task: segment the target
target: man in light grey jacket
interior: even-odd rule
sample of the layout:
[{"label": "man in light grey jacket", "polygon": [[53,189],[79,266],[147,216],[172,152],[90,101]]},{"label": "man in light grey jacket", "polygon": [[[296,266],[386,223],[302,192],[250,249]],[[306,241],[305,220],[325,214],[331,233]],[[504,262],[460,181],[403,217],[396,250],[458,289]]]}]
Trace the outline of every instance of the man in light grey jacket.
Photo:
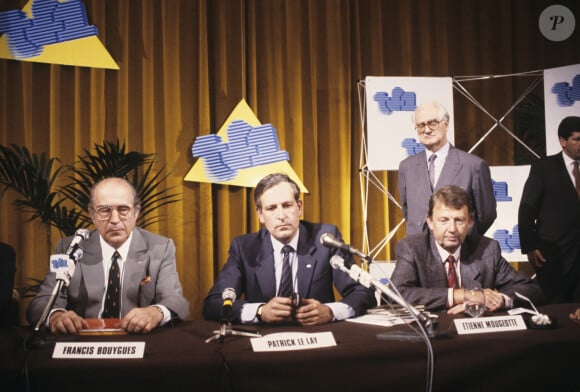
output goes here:
[{"label": "man in light grey jacket", "polygon": [[[91,194],[89,211],[96,228],[81,245],[85,253],[77,265],[68,288],[60,293],[47,320],[52,333],[75,334],[88,326],[86,318],[121,318],[120,327],[128,332],[145,333],[160,325],[164,325],[176,319],[185,320],[189,314],[189,302],[183,297],[175,260],[175,246],[172,240],[135,227],[140,208],[140,204],[136,191],[130,183],[120,178],[107,178],[94,185]],[[56,281],[56,274],[50,271],[46,276],[39,292],[28,307],[27,317],[31,325],[36,325],[49,300]],[[55,253],[65,253],[73,238],[69,237],[60,241]],[[116,294],[110,292],[112,275],[119,276],[115,286],[121,288],[115,298],[109,299]],[[113,311],[108,310],[110,303],[114,304]],[[114,263],[116,274],[110,269]]]}]

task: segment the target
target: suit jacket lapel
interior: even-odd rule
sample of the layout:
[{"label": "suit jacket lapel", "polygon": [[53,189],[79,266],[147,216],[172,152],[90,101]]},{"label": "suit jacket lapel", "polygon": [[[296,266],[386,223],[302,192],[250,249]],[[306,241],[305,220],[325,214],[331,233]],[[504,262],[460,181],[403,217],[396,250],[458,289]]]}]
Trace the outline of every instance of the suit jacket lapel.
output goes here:
[{"label": "suit jacket lapel", "polygon": [[298,289],[301,298],[305,298],[309,296],[309,291],[313,275],[316,265],[316,261],[312,256],[316,249],[316,248],[311,242],[311,234],[307,229],[305,225],[300,224],[298,247],[297,251],[298,261],[297,277]]},{"label": "suit jacket lapel", "polygon": [[[432,192],[431,185],[428,172],[428,168],[426,158],[426,151],[421,151],[415,155],[415,168],[413,172],[413,176],[420,175],[419,182],[424,189],[419,191],[421,193],[426,192],[426,194],[430,194]],[[410,178],[409,181],[415,181],[415,178]],[[413,197],[413,195],[408,195],[408,197]]]},{"label": "suit jacket lapel", "polygon": [[141,282],[149,273],[149,266],[150,260],[147,247],[145,242],[139,231],[135,228],[127,256],[124,265],[121,308],[121,313],[123,316],[131,309],[135,307],[145,306],[145,304],[135,303],[131,298],[139,300],[139,291]]},{"label": "suit jacket lapel", "polygon": [[261,247],[257,259],[259,265],[256,269],[256,282],[260,287],[265,298],[273,298],[276,294],[276,288],[274,264],[273,247],[269,233],[265,229],[261,229],[261,238],[262,236]]},{"label": "suit jacket lapel", "polygon": [[89,239],[81,244],[83,251],[83,257],[77,264],[76,269],[81,271],[76,271],[71,281],[69,289],[71,296],[80,298],[81,285],[83,285],[90,303],[85,303],[85,317],[90,318],[97,318],[101,307],[101,302],[91,302],[90,299],[102,299],[104,295],[105,290],[104,273],[102,261],[102,254],[98,232],[94,229],[90,235]]},{"label": "suit jacket lapel", "polygon": [[461,250],[461,288],[480,288],[481,284],[479,280],[480,272],[480,266],[472,260],[471,261],[471,256],[473,252],[471,242],[468,236],[462,245]]},{"label": "suit jacket lapel", "polygon": [[428,247],[419,247],[425,249],[430,249],[427,255],[419,256],[419,260],[421,257],[428,262],[426,264],[427,270],[427,277],[434,277],[433,287],[439,287],[439,283],[436,282],[444,281],[443,285],[447,285],[447,277],[444,266],[439,253],[435,240],[431,231],[429,229],[429,234],[427,237],[429,242]]},{"label": "suit jacket lapel", "polygon": [[462,167],[462,163],[460,161],[458,156],[457,151],[451,144],[440,176],[438,179],[437,184],[450,184],[454,183],[453,181],[460,171]]}]

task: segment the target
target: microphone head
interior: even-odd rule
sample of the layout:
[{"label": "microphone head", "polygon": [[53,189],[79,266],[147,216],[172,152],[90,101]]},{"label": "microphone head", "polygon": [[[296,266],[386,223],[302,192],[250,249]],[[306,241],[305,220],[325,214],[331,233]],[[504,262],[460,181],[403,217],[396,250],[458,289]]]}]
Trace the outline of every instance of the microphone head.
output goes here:
[{"label": "microphone head", "polygon": [[320,237],[320,243],[325,246],[328,247],[333,247],[334,244],[338,243],[338,242],[334,236],[329,233],[323,233]]},{"label": "microphone head", "polygon": [[229,300],[233,303],[236,299],[236,293],[234,289],[232,288],[226,288],[222,293],[222,298],[224,301]]},{"label": "microphone head", "polygon": [[342,267],[344,267],[344,260],[341,256],[337,255],[335,255],[331,257],[330,261],[329,261],[332,268],[335,269],[339,269]]},{"label": "microphone head", "polygon": [[89,236],[89,230],[84,228],[79,228],[75,233],[76,236],[78,236],[82,237],[83,240],[87,240]]}]

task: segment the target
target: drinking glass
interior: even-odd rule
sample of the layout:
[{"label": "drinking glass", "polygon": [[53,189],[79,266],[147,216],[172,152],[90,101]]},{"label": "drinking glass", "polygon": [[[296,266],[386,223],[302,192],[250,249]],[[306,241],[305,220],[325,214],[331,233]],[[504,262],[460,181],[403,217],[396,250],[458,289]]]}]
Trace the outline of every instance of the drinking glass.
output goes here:
[{"label": "drinking glass", "polygon": [[485,310],[485,294],[483,289],[479,288],[472,288],[470,289],[464,289],[464,297],[465,313],[474,318],[480,317],[484,314]]}]

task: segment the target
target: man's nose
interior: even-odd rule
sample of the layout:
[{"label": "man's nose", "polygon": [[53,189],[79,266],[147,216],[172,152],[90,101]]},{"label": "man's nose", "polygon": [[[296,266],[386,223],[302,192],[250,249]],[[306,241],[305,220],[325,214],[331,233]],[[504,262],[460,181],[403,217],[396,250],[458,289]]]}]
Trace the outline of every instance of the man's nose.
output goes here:
[{"label": "man's nose", "polygon": [[276,218],[281,220],[285,218],[285,213],[283,208],[282,207],[278,207],[276,210]]},{"label": "man's nose", "polygon": [[110,221],[117,222],[120,220],[120,216],[118,211],[117,208],[112,208]]}]

